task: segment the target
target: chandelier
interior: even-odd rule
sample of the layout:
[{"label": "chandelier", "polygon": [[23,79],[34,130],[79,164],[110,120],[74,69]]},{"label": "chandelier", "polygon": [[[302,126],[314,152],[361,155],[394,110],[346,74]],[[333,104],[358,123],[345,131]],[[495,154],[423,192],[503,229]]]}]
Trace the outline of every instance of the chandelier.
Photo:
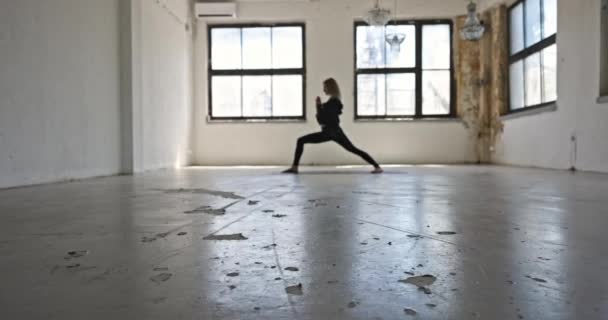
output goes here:
[{"label": "chandelier", "polygon": [[387,24],[391,17],[391,11],[387,9],[381,8],[379,6],[379,0],[375,0],[375,4],[373,8],[368,11],[364,19],[367,24],[371,26],[377,27],[381,27]]},{"label": "chandelier", "polygon": [[462,39],[469,41],[477,41],[481,39],[485,31],[485,28],[478,18],[477,13],[477,6],[475,2],[471,0],[467,7],[468,13],[465,23],[463,27],[460,31]]}]

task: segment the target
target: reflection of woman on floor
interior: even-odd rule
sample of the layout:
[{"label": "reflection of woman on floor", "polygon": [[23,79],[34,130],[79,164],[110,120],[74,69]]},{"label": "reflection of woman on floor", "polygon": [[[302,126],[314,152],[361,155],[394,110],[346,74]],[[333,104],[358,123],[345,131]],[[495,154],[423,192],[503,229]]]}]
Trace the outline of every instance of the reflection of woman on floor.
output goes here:
[{"label": "reflection of woman on floor", "polygon": [[355,147],[342,130],[339,125],[339,117],[342,113],[343,106],[341,102],[341,98],[339,86],[333,78],[329,78],[323,82],[323,91],[331,98],[326,102],[322,104],[319,96],[316,100],[316,107],[317,111],[316,118],[321,127],[321,131],[301,137],[297,140],[297,146],[293,164],[291,168],[284,171],[284,173],[292,173],[297,174],[300,160],[304,150],[304,145],[308,143],[312,143],[316,144],[330,141],[334,141],[343,147],[348,151],[359,156],[374,167],[373,173],[382,173],[383,171],[376,161],[367,153]]}]

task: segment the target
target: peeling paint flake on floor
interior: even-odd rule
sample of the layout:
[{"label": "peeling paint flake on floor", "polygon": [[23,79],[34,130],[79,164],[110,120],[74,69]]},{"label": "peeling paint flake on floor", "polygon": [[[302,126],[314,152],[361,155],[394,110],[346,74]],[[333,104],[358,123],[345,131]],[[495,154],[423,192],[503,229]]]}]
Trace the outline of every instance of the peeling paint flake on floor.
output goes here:
[{"label": "peeling paint flake on floor", "polygon": [[167,271],[170,269],[166,267],[157,267],[152,270],[158,272],[163,271]]},{"label": "peeling paint flake on floor", "polygon": [[162,273],[151,277],[150,280],[151,281],[157,284],[168,281],[173,275],[174,274],[168,273]]},{"label": "peeling paint flake on floor", "polygon": [[439,235],[455,235],[458,233],[451,231],[440,231],[436,233]]},{"label": "peeling paint flake on floor", "polygon": [[417,312],[413,309],[409,308],[405,308],[404,311],[405,314],[411,316],[416,316],[417,314]]},{"label": "peeling paint flake on floor", "polygon": [[536,277],[526,276],[528,278],[537,282],[541,283],[545,283],[548,282],[544,279]]},{"label": "peeling paint flake on floor", "polygon": [[203,206],[189,211],[185,211],[184,214],[195,214],[202,213],[211,215],[216,216],[221,216],[226,214],[226,209],[224,208],[218,208],[216,209],[209,206]]},{"label": "peeling paint flake on floor", "polygon": [[141,242],[146,243],[157,241],[157,240],[166,238],[169,234],[170,233],[159,233],[151,237],[145,236],[141,238]]},{"label": "peeling paint flake on floor", "polygon": [[286,287],[285,290],[287,294],[294,295],[303,295],[303,286],[300,282],[298,285],[294,285]]},{"label": "peeling paint flake on floor", "polygon": [[399,282],[410,284],[420,287],[423,287],[428,286],[436,282],[436,277],[431,275],[423,275],[421,276],[415,276],[407,278],[408,279],[399,280]]},{"label": "peeling paint flake on floor", "polygon": [[207,236],[203,238],[203,240],[216,241],[236,241],[245,240],[249,239],[242,234],[243,233],[238,233],[236,234],[225,234],[215,235],[217,234]]},{"label": "peeling paint flake on floor", "polygon": [[89,251],[87,250],[81,250],[77,251],[71,251],[67,253],[66,257],[63,258],[66,260],[68,260],[80,258],[85,256],[89,254]]},{"label": "peeling paint flake on floor", "polygon": [[245,198],[233,192],[228,192],[213,190],[202,188],[186,189],[188,188],[181,188],[179,189],[173,189],[161,190],[168,194],[205,194],[218,197],[229,199],[233,199],[238,200]]}]

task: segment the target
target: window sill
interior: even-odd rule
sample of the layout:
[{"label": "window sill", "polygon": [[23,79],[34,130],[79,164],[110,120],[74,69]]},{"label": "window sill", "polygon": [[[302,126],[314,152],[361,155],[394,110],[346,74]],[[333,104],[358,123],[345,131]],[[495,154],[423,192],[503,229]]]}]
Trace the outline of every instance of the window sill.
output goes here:
[{"label": "window sill", "polygon": [[246,123],[249,124],[271,124],[294,123],[305,123],[308,121],[304,118],[294,119],[279,119],[281,118],[274,119],[270,118],[266,119],[216,119],[218,118],[213,119],[207,116],[207,123],[212,124],[223,124],[227,123],[242,124]]},{"label": "window sill", "polygon": [[550,103],[534,107],[530,107],[511,112],[501,116],[501,120],[507,120],[520,118],[543,113],[549,112],[553,112],[557,110],[557,102],[552,102],[554,103]]},{"label": "window sill", "polygon": [[417,123],[421,122],[438,123],[444,122],[449,123],[463,123],[462,119],[455,117],[428,117],[426,118],[421,118],[355,118],[355,122],[413,122]]},{"label": "window sill", "polygon": [[603,95],[605,96],[601,96],[597,98],[597,103],[600,104],[607,104],[608,102],[608,95]]}]

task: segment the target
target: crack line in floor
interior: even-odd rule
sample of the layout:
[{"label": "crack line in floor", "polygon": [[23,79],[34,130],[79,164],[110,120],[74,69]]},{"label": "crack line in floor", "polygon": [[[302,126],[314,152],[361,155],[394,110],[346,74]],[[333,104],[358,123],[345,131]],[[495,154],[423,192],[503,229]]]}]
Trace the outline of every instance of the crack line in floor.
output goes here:
[{"label": "crack line in floor", "polygon": [[[175,250],[171,253],[163,256],[160,260],[156,261],[150,265],[154,266],[166,261],[169,259],[179,255],[186,249],[192,247],[195,243],[191,243],[183,247]],[[221,228],[206,236],[205,237],[213,235],[244,219],[256,211],[255,209],[249,212],[245,215],[229,223]],[[256,196],[264,193],[281,186],[274,186],[251,195],[244,198],[228,205],[229,206],[235,205],[236,203],[244,201]],[[185,227],[197,224],[200,221],[193,221],[173,229],[165,233],[168,235],[181,229]]]},{"label": "crack line in floor", "polygon": [[415,235],[441,242],[448,244],[454,245],[454,246],[476,251],[480,251],[479,250],[473,247],[467,247],[454,242],[449,241],[435,237],[431,235],[429,235],[422,233],[418,233],[413,231],[407,230],[402,229],[374,222],[358,218],[354,220],[361,222],[370,224],[386,228],[404,233]]},{"label": "crack line in floor", "polygon": [[[277,268],[282,279],[285,287],[289,285],[286,280],[284,274],[282,266],[280,262],[280,258],[277,251],[276,246],[273,246],[273,251],[275,258],[275,262],[277,266]],[[298,313],[293,300],[289,293],[285,292],[286,296],[292,312],[293,313],[295,318],[298,318]],[[276,243],[276,239],[275,235],[274,228],[272,228],[272,243]]]},{"label": "crack line in floor", "polygon": [[[246,214],[227,224],[213,232],[205,236],[206,237],[212,236],[213,235],[223,230],[224,230],[234,224],[241,221],[249,216],[258,210],[259,209],[254,209],[252,210]],[[223,208],[226,208],[236,204],[236,203],[244,201],[256,196],[267,192],[273,189],[280,187],[281,186],[273,186],[273,187],[266,189],[262,191],[249,196],[234,203],[230,204],[226,207]],[[295,189],[293,189],[288,192],[283,194],[282,194],[274,199],[279,198],[285,195],[286,194],[290,193]]]}]

